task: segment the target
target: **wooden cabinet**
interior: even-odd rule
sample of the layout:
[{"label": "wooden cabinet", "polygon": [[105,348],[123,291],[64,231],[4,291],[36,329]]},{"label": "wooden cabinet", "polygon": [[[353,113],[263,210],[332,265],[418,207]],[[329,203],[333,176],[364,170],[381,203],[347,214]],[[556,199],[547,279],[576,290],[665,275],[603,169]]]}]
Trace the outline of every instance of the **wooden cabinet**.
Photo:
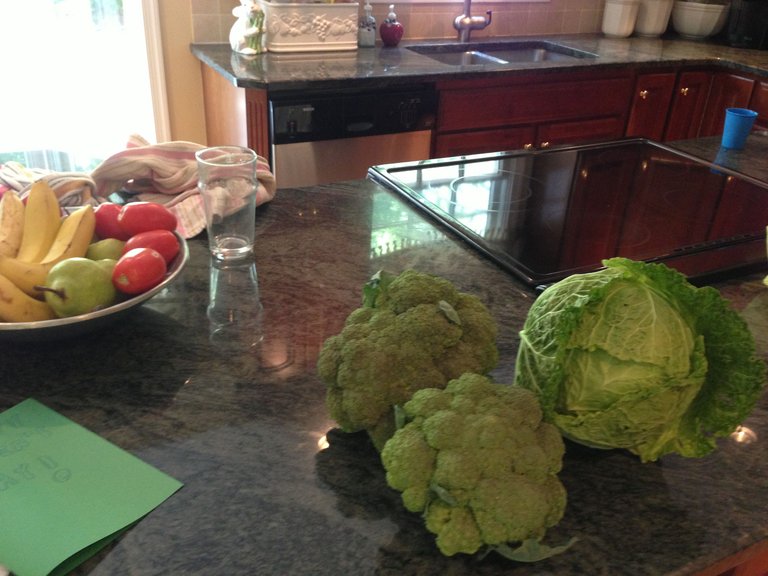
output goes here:
[{"label": "wooden cabinet", "polygon": [[758,117],[756,121],[756,127],[763,129],[768,129],[768,81],[760,81],[756,83],[753,91],[749,107],[759,113]]},{"label": "wooden cabinet", "polygon": [[624,122],[624,115],[615,114],[600,117],[568,121],[544,123],[538,127],[536,145],[540,147],[546,147],[553,145],[601,141],[615,139],[621,136]]},{"label": "wooden cabinet", "polygon": [[592,264],[607,256],[621,256],[638,260],[650,258],[705,241],[715,214],[723,185],[723,178],[705,166],[686,162],[666,154],[628,155],[625,149],[609,149],[583,152],[576,170],[578,175],[570,197],[560,260],[560,266],[575,268]]},{"label": "wooden cabinet", "polygon": [[450,133],[440,135],[436,138],[433,156],[438,157],[444,157],[457,156],[469,153],[483,153],[519,149],[534,141],[536,137],[536,130],[534,126],[529,125],[517,127]]},{"label": "wooden cabinet", "polygon": [[458,155],[525,147],[545,147],[549,145],[603,140],[622,137],[626,121],[627,105],[631,95],[632,81],[630,71],[604,72],[563,73],[553,72],[516,76],[504,79],[457,80],[438,83],[439,107],[433,156]]},{"label": "wooden cabinet", "polygon": [[708,69],[696,70],[679,70],[638,74],[626,132],[626,136],[641,136],[662,141],[668,141],[718,135],[722,133],[725,111],[729,107],[759,107],[762,111],[761,125],[768,126],[768,83],[759,82],[745,74],[736,74]]},{"label": "wooden cabinet", "polygon": [[712,84],[704,113],[701,127],[698,136],[703,137],[722,134],[725,114],[725,109],[731,107],[749,107],[755,80],[746,76],[717,71],[713,76]]},{"label": "wooden cabinet", "polygon": [[658,141],[663,138],[676,80],[676,72],[664,72],[662,73],[648,73],[639,75],[635,85],[635,91],[632,101],[626,133],[627,136],[640,136]]},{"label": "wooden cabinet", "polygon": [[617,255],[640,260],[671,253],[683,247],[695,245],[707,240],[713,218],[716,213],[723,185],[723,177],[711,171],[708,167],[664,155],[649,154],[637,162],[637,173],[624,216],[625,225],[618,244]]},{"label": "wooden cabinet", "polygon": [[696,138],[699,133],[712,81],[712,73],[708,71],[681,71],[678,77],[671,104],[663,140],[668,141]]},{"label": "wooden cabinet", "polygon": [[555,72],[522,75],[504,79],[456,80],[439,83],[439,109],[432,156],[440,157],[523,148],[544,148],[554,145],[610,140],[626,136],[668,141],[721,134],[725,108],[751,106],[761,113],[758,126],[768,127],[768,81],[758,81],[746,74],[737,74],[712,68],[692,69],[669,68],[638,73],[628,68],[619,71]]},{"label": "wooden cabinet", "polygon": [[266,90],[239,88],[227,81],[222,75],[206,64],[201,64],[202,70],[207,142],[208,146],[225,145],[239,145],[249,147],[265,158],[269,160],[268,111],[267,94]]},{"label": "wooden cabinet", "polygon": [[608,255],[615,255],[620,235],[627,198],[632,184],[637,159],[626,155],[625,150],[610,149],[593,151],[581,155],[576,170],[577,174],[569,200],[558,265],[563,268],[577,268],[594,264]]},{"label": "wooden cabinet", "polygon": [[768,540],[764,540],[753,545],[746,549],[718,562],[709,568],[695,574],[695,576],[766,576],[768,573]]}]

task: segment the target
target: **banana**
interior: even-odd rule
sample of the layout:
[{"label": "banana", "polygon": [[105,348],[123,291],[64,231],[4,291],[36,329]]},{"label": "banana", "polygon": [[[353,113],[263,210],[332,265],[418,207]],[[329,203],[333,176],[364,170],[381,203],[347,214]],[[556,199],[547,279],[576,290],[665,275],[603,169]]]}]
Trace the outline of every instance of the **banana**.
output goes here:
[{"label": "banana", "polygon": [[57,198],[55,193],[48,183],[43,180],[38,180],[31,187],[26,203],[22,240],[16,258],[24,262],[40,262],[50,249],[59,229],[61,222],[61,213]]},{"label": "banana", "polygon": [[16,256],[20,247],[23,233],[25,205],[13,190],[7,190],[0,200],[0,254],[12,257]]},{"label": "banana", "polygon": [[41,292],[35,288],[45,284],[48,273],[55,264],[65,259],[76,257],[83,257],[93,236],[95,225],[95,216],[92,206],[85,205],[64,218],[52,245],[39,262],[25,262],[17,258],[4,257],[0,254],[0,273],[12,282],[27,295],[34,297],[41,297]]},{"label": "banana", "polygon": [[40,262],[51,266],[65,259],[75,257],[84,257],[95,232],[95,214],[92,206],[88,204],[77,209],[64,218],[51,246]]},{"label": "banana", "polygon": [[5,322],[32,322],[52,319],[56,317],[49,305],[45,302],[31,297],[22,291],[10,280],[4,276],[0,274],[0,321]]},{"label": "banana", "polygon": [[46,280],[47,274],[52,266],[44,265],[40,263],[21,262],[18,258],[13,258],[0,255],[0,275],[3,275],[25,293],[32,297],[38,297],[42,294],[34,288],[37,285],[44,285]]}]

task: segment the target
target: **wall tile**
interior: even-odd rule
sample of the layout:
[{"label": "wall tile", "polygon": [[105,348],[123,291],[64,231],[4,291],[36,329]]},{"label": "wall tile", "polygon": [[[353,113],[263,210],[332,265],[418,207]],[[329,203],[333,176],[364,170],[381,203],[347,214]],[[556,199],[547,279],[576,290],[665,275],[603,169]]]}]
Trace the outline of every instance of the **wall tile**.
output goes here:
[{"label": "wall tile", "polygon": [[[480,1],[473,2],[472,15],[478,15],[489,9],[493,11],[493,22],[487,29],[472,32],[473,39],[485,37],[571,33],[598,33],[601,28],[604,0],[552,0],[547,3],[484,3]],[[395,0],[398,17],[405,27],[405,39],[448,39],[456,36],[452,21],[463,11],[461,2],[398,4]],[[190,0],[195,42],[227,42],[229,30],[234,22],[231,10],[239,4],[239,0]],[[373,14],[380,23],[387,15],[387,3],[373,3]]]}]

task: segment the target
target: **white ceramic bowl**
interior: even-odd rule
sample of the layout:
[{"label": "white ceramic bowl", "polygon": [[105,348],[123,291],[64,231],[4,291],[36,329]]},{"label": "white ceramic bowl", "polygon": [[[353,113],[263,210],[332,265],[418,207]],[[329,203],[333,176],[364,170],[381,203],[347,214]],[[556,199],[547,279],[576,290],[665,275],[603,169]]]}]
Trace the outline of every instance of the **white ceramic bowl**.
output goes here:
[{"label": "white ceramic bowl", "polygon": [[688,39],[702,39],[716,34],[721,31],[727,20],[730,5],[705,4],[694,2],[684,2],[676,0],[672,13],[672,22],[674,30],[681,36]]},{"label": "white ceramic bowl", "polygon": [[666,31],[674,4],[674,0],[641,0],[634,31],[638,36],[653,37],[657,37]]}]

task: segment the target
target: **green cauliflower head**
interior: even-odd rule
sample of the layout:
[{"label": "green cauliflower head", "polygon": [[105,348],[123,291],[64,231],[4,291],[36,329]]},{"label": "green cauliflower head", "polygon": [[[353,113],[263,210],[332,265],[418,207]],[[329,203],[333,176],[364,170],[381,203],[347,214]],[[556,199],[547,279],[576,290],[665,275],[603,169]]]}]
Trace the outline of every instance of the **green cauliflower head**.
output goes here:
[{"label": "green cauliflower head", "polygon": [[477,297],[458,291],[448,280],[409,269],[397,276],[384,273],[378,273],[364,289],[364,306],[350,313],[341,332],[325,341],[318,360],[318,373],[327,386],[326,404],[333,419],[346,432],[367,431],[379,450],[395,430],[393,406],[405,403],[418,390],[426,388],[444,388],[447,382],[465,372],[488,373],[498,363],[498,350],[496,346],[497,327],[489,311]]},{"label": "green cauliflower head", "polygon": [[426,528],[436,535],[437,546],[443,554],[450,556],[459,553],[471,554],[486,546],[502,546],[508,543],[542,539],[547,529],[560,522],[566,506],[566,491],[557,476],[561,468],[565,445],[555,426],[542,421],[542,412],[536,395],[527,389],[494,383],[482,375],[466,373],[446,384],[445,389],[424,389],[416,392],[403,408],[408,422],[384,444],[381,454],[388,484],[401,493],[404,505],[409,511],[424,513]]}]

